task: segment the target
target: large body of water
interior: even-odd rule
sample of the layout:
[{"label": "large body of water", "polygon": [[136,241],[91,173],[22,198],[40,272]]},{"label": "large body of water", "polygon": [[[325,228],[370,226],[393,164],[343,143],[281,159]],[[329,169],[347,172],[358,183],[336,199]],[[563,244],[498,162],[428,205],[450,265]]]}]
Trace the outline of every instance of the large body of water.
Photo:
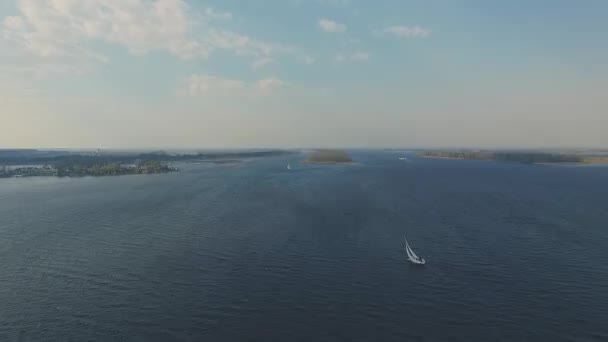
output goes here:
[{"label": "large body of water", "polygon": [[[177,174],[70,179],[46,178],[0,179],[0,341],[457,341],[607,341],[608,333],[608,167],[537,166],[481,161],[430,160],[412,157],[402,162],[391,152],[354,152],[356,166],[318,166],[298,164],[295,156],[253,160],[236,165],[188,164]],[[407,264],[403,239],[405,232],[414,250],[428,261],[424,268]],[[289,160],[295,169],[285,170]]]}]

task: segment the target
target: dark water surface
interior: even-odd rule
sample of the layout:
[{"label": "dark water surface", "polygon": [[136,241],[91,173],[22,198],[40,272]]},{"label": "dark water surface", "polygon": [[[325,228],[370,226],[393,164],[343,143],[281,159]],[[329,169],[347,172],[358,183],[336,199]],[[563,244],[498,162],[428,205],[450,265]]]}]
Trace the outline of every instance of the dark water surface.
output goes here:
[{"label": "dark water surface", "polygon": [[[184,164],[182,172],[162,175],[70,179],[42,178],[0,180],[0,341],[479,341],[608,341],[608,167],[534,166],[491,162],[415,159],[399,161],[396,154],[357,152],[354,166],[316,166],[297,164],[294,157],[260,159],[235,165]],[[414,250],[428,260],[425,268],[410,267],[402,245],[405,232]],[[294,170],[284,169],[289,160]]]}]

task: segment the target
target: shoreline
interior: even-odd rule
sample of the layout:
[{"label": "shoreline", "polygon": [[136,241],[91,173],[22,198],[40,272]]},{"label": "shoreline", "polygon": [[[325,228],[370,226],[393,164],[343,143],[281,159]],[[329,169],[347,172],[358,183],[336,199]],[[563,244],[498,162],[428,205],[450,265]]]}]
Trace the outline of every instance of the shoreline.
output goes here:
[{"label": "shoreline", "polygon": [[176,168],[172,168],[171,170],[156,171],[150,172],[144,172],[132,171],[116,173],[108,174],[95,174],[91,173],[81,174],[67,174],[63,175],[53,174],[36,173],[28,174],[21,174],[1,175],[0,179],[23,178],[33,178],[37,177],[48,178],[73,178],[98,177],[114,177],[121,176],[144,175],[150,175],[165,174],[179,172],[180,170]]},{"label": "shoreline", "polygon": [[306,164],[315,164],[334,165],[352,165],[356,163],[352,161],[347,162],[343,162],[325,161],[310,161],[306,160],[301,162],[301,163]]},{"label": "shoreline", "polygon": [[425,158],[430,159],[440,159],[459,160],[491,160],[489,159],[471,159],[452,157],[448,157],[432,156],[418,155],[417,157]]},{"label": "shoreline", "polygon": [[608,157],[599,157],[595,156],[597,157],[584,157],[582,162],[580,163],[585,164],[608,164]]},{"label": "shoreline", "polygon": [[[533,165],[555,165],[572,166],[595,165],[599,165],[603,164],[608,165],[608,160],[605,158],[601,158],[595,159],[594,157],[590,157],[580,162],[547,162],[527,163]],[[473,158],[465,158],[449,157],[431,156],[427,156],[421,155],[417,157],[429,159],[459,160],[469,160],[486,161],[490,161],[507,162],[502,160],[494,159],[487,159],[481,158],[477,159]]]}]

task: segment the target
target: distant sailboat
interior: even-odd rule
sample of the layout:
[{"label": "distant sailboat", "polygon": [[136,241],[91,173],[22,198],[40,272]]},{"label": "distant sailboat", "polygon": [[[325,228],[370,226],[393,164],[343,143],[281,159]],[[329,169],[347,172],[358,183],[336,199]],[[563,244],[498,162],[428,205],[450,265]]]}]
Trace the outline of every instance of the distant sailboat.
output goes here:
[{"label": "distant sailboat", "polygon": [[287,170],[291,170],[291,167],[289,162],[287,165]]},{"label": "distant sailboat", "polygon": [[406,238],[404,237],[405,242],[406,246],[406,251],[408,258],[409,261],[414,264],[424,265],[425,263],[425,259],[417,256],[410,247],[408,243]]}]

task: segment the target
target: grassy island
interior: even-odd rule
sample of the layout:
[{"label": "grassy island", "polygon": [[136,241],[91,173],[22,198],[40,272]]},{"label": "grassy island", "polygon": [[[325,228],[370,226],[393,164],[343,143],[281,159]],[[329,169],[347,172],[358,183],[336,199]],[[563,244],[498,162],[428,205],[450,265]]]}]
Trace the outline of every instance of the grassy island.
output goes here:
[{"label": "grassy island", "polygon": [[133,164],[123,164],[116,162],[85,164],[80,164],[76,163],[72,164],[60,164],[56,166],[57,176],[79,177],[84,176],[109,176],[116,175],[139,174],[151,174],[172,172],[178,170],[156,160],[138,160]]},{"label": "grassy island", "polygon": [[172,172],[177,171],[177,169],[168,165],[155,160],[138,160],[131,164],[123,164],[119,162],[99,161],[84,160],[86,161],[77,161],[68,162],[64,161],[59,163],[45,165],[41,167],[26,167],[8,168],[4,167],[0,168],[0,178],[15,177],[53,176],[64,177],[105,176],[110,176],[136,174],[152,174]]},{"label": "grassy island", "polygon": [[15,177],[54,176],[63,177],[110,176],[136,174],[153,174],[179,171],[170,164],[176,162],[207,162],[219,164],[236,163],[246,158],[259,158],[277,156],[295,153],[294,151],[276,150],[258,150],[209,151],[194,153],[167,153],[162,151],[143,153],[114,151],[116,152],[68,151],[9,150],[0,150],[0,178]]},{"label": "grassy island", "polygon": [[348,153],[344,150],[330,149],[324,149],[322,150],[318,150],[312,153],[307,160],[304,161],[307,163],[330,164],[347,164],[352,163],[352,159]]},{"label": "grassy island", "polygon": [[428,151],[421,153],[421,156],[429,158],[454,159],[481,160],[492,160],[530,164],[580,163],[589,163],[588,159],[582,156],[573,154],[538,152],[522,152],[518,151],[514,152],[471,151]]}]

